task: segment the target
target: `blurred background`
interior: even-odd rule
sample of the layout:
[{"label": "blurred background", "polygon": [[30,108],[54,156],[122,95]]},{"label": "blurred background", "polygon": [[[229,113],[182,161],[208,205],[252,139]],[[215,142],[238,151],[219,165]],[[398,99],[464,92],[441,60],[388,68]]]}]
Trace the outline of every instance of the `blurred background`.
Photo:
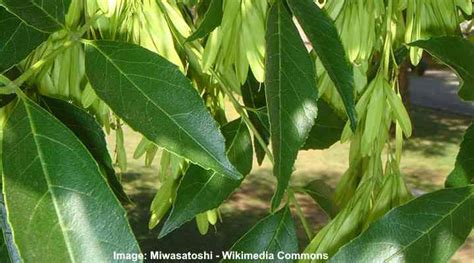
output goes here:
[{"label": "blurred background", "polygon": [[[441,65],[426,54],[419,66],[414,69],[405,64],[401,77],[404,84],[404,101],[410,113],[414,128],[413,136],[405,142],[402,163],[402,171],[410,188],[415,195],[442,188],[446,177],[453,168],[460,143],[464,133],[474,116],[474,104],[460,101],[457,95],[458,79],[449,69]],[[270,201],[273,193],[276,180],[272,175],[271,164],[267,160],[259,167],[255,160],[251,174],[247,176],[240,188],[220,208],[222,219],[206,236],[201,236],[197,230],[195,221],[191,221],[162,239],[157,239],[161,224],[153,230],[148,230],[149,206],[159,186],[157,161],[150,167],[145,167],[143,159],[134,160],[132,155],[142,136],[129,129],[125,129],[127,142],[128,168],[127,172],[121,174],[125,190],[135,204],[127,206],[130,222],[144,253],[151,250],[169,252],[208,251],[220,252],[227,249],[259,220],[268,214]],[[348,153],[349,145],[337,143],[327,150],[301,151],[296,162],[296,171],[292,177],[292,185],[303,185],[315,179],[323,179],[334,187],[348,165]],[[319,229],[329,220],[310,197],[302,195],[296,195],[314,231]],[[474,257],[474,231],[463,247],[453,258],[453,262],[470,262]],[[309,243],[299,220],[295,217],[298,233],[300,247],[303,248]],[[113,157],[115,137],[109,136],[109,145]],[[230,112],[229,119],[237,116]],[[232,109],[229,103],[228,110]]]}]

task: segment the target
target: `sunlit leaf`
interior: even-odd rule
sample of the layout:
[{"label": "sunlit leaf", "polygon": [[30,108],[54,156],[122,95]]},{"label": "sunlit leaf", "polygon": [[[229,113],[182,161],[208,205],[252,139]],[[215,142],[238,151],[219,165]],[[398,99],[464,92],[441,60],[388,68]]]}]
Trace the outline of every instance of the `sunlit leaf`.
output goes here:
[{"label": "sunlit leaf", "polygon": [[215,121],[206,109],[204,104],[197,91],[192,87],[190,82],[180,71],[176,66],[159,55],[137,45],[122,42],[108,41],[92,41],[87,43],[86,54],[86,73],[97,95],[110,106],[113,111],[135,130],[139,131],[149,140],[173,153],[186,158],[206,169],[210,169],[236,179],[240,179],[241,175],[232,165],[226,156],[224,139]]},{"label": "sunlit leaf", "polygon": [[355,129],[357,123],[354,100],[354,78],[353,69],[347,57],[338,33],[333,21],[315,4],[313,0],[288,0],[288,4],[310,41],[317,55],[337,89],[342,99],[353,130]]},{"label": "sunlit leaf", "polygon": [[272,201],[272,209],[275,210],[279,205],[288,185],[298,151],[304,144],[317,116],[317,94],[314,65],[300,37],[297,29],[292,20],[291,15],[282,0],[277,0],[270,9],[267,22],[266,42],[267,48],[265,89],[270,126],[271,139],[274,158],[274,165],[273,172],[278,181],[277,189]]},{"label": "sunlit leaf", "polygon": [[71,131],[46,111],[27,98],[22,98],[12,111],[5,128],[3,146],[4,182],[3,189],[8,218],[12,229],[14,240],[22,260],[26,262],[108,262],[115,251],[121,251],[127,253],[139,253],[140,251],[126,218],[126,214],[101,174],[98,165],[84,146]]},{"label": "sunlit leaf", "polygon": [[463,244],[473,227],[474,187],[469,185],[469,187],[444,189],[424,195],[400,207],[394,209],[380,219],[376,221],[364,232],[358,237],[340,249],[330,262],[415,262],[419,261],[428,262],[447,262],[457,249]]}]

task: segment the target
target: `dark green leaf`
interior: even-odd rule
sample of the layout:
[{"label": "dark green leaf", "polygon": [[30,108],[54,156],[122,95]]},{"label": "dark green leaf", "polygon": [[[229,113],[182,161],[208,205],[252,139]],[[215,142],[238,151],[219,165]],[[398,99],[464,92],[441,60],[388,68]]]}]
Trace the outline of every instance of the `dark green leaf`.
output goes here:
[{"label": "dark green leaf", "polygon": [[[298,242],[294,224],[289,207],[287,206],[279,211],[266,217],[260,221],[235,243],[229,251],[234,251],[238,253],[242,252],[247,253],[259,253],[266,252],[271,253],[275,256],[275,260],[272,262],[294,262],[291,260],[277,260],[277,252],[294,253],[298,253]],[[263,260],[224,260],[222,262],[263,262]]]},{"label": "dark green leaf", "polygon": [[65,14],[67,13],[71,0],[46,0],[48,1],[40,0],[0,0],[0,5],[5,6],[8,11],[14,14],[25,23],[35,28],[36,30],[51,33],[63,27],[65,20]]},{"label": "dark green leaf", "polygon": [[396,208],[371,225],[365,232],[342,248],[331,260],[331,262],[416,262],[420,261],[427,262],[446,262],[463,243],[471,231],[473,223],[474,198],[473,200],[474,186],[469,187],[444,189],[424,195],[400,207]]},{"label": "dark green leaf", "polygon": [[333,196],[334,192],[330,186],[326,184],[323,180],[314,180],[307,184],[303,189],[323,210],[329,217],[334,218],[337,214],[339,210],[338,206],[333,202]]},{"label": "dark green leaf", "polygon": [[196,30],[192,35],[188,37],[187,41],[193,41],[200,38],[204,37],[210,33],[221,24],[223,13],[223,0],[212,0],[204,17],[204,18],[199,26]]},{"label": "dark green leaf", "polygon": [[107,262],[115,250],[127,253],[139,253],[140,251],[126,218],[126,213],[108,186],[95,161],[87,150],[71,131],[46,111],[27,98],[22,98],[12,111],[5,127],[3,144],[4,184],[5,204],[15,243],[24,262]]},{"label": "dark green leaf", "polygon": [[474,101],[474,44],[467,40],[460,37],[438,37],[425,40],[421,40],[408,44],[411,46],[416,46],[422,48],[454,70],[457,74],[461,81],[459,92],[459,96],[466,101]]},{"label": "dark green leaf", "polygon": [[269,12],[267,23],[266,42],[267,48],[265,89],[270,125],[271,139],[274,157],[274,165],[273,172],[278,181],[277,189],[272,201],[272,211],[278,207],[288,185],[298,151],[304,144],[317,116],[317,94],[314,64],[302,41],[289,13],[282,0],[278,0],[274,3]]},{"label": "dark green leaf", "polygon": [[346,122],[342,119],[339,116],[326,102],[321,99],[317,102],[318,108],[318,116],[313,127],[310,132],[305,144],[302,149],[308,150],[311,149],[326,149],[328,148],[338,141],[339,141]]},{"label": "dark green leaf", "polygon": [[459,187],[468,185],[474,183],[474,124],[472,124],[467,130],[464,136],[463,142],[461,143],[460,150],[456,159],[455,167],[453,171],[449,175],[445,183],[445,187]]},{"label": "dark green leaf", "polygon": [[86,54],[86,72],[90,82],[99,97],[110,106],[115,113],[134,129],[140,132],[149,140],[173,153],[186,158],[206,169],[210,169],[238,180],[242,177],[229,161],[225,153],[225,143],[215,121],[206,109],[202,100],[187,78],[181,73],[177,67],[159,55],[137,45],[127,43],[110,41],[92,41],[87,43]]},{"label": "dark green leaf", "polygon": [[84,144],[96,161],[110,186],[119,200],[123,202],[130,202],[130,200],[124,191],[122,186],[117,177],[114,170],[112,160],[109,154],[103,130],[93,117],[83,110],[63,100],[45,97],[42,97],[44,107],[48,110],[74,133],[80,141]]},{"label": "dark green leaf", "polygon": [[39,31],[29,26],[17,17],[7,11],[7,10],[0,6],[0,72],[4,71],[23,60],[32,51],[40,44],[48,38],[48,34]]},{"label": "dark green leaf", "polygon": [[[200,167],[192,164],[187,171],[179,186],[173,208],[160,233],[160,238],[166,235],[194,217],[198,214],[218,207],[222,202],[226,200],[233,191],[240,185],[241,181],[233,180],[227,177],[214,172],[205,170]],[[247,175],[251,171],[253,154],[250,134],[247,128],[240,118],[225,125],[222,129],[224,135],[226,139],[227,152],[230,160],[243,175]]]},{"label": "dark green leaf", "polygon": [[[267,145],[268,145],[270,138],[268,115],[266,107],[265,89],[263,84],[259,83],[255,78],[251,72],[249,72],[249,76],[243,86],[242,84],[241,90],[243,101],[245,106],[254,110],[247,110],[247,113],[252,123],[255,127]],[[260,144],[255,138],[254,140],[255,146],[254,144],[258,164],[261,165],[265,156],[265,152]]]},{"label": "dark green leaf", "polygon": [[291,9],[310,41],[318,57],[319,57],[329,76],[335,85],[343,101],[348,116],[351,122],[352,128],[354,131],[357,123],[354,100],[354,84],[353,69],[345,53],[341,40],[332,20],[315,4],[313,0],[287,0]]},{"label": "dark green leaf", "polygon": [[[5,72],[1,75],[0,76],[0,89],[4,88],[10,80],[14,80],[19,77],[22,73],[17,67],[11,67],[10,69]],[[11,102],[17,97],[16,94],[0,94],[0,108],[1,108],[7,105]],[[19,87],[23,90],[24,90],[25,86],[24,86]]]}]

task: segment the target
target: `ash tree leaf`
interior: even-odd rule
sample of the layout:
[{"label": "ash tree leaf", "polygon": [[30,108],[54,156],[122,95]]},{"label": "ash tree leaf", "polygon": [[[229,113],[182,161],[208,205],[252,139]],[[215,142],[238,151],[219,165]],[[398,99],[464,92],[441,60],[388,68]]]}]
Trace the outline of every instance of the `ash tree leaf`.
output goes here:
[{"label": "ash tree leaf", "polygon": [[35,28],[31,27],[14,15],[10,13],[4,8],[0,6],[0,58],[1,56],[0,65],[0,73],[10,68],[24,59],[40,44],[48,38],[48,34],[37,30]]},{"label": "ash tree leaf", "polygon": [[329,262],[416,262],[421,260],[425,262],[447,262],[454,253],[464,242],[473,227],[474,191],[474,185],[465,187],[445,189],[429,193],[413,200],[406,204],[392,210],[380,219],[375,222],[364,232],[358,237],[340,249]]},{"label": "ash tree leaf", "polygon": [[68,10],[71,0],[20,0],[0,0],[0,5],[4,6],[8,11],[14,14],[25,23],[39,31],[47,33],[51,33],[60,29],[64,26],[65,20],[65,16]]},{"label": "ash tree leaf", "polygon": [[[298,253],[298,242],[294,222],[289,207],[287,206],[279,211],[266,217],[260,221],[254,226],[231,247],[228,251],[234,251],[238,253],[242,252],[247,253],[261,253],[264,251],[275,254],[275,259],[278,252],[293,253]],[[262,262],[262,260],[250,261],[252,260],[224,260],[221,262]],[[282,260],[282,262],[294,262],[290,260]]]},{"label": "ash tree leaf", "polygon": [[[254,110],[246,110],[250,120],[257,130],[267,145],[268,145],[270,138],[269,123],[267,110],[266,105],[265,89],[264,85],[258,82],[253,75],[251,71],[245,83],[241,87],[241,92],[243,100],[244,105],[249,108]],[[254,146],[256,154],[258,164],[261,165],[265,156],[265,152],[260,143],[258,143],[257,139],[254,139]]]},{"label": "ash tree leaf", "polygon": [[316,5],[313,0],[287,0],[290,8],[312,45],[315,52],[320,59],[330,78],[335,85],[342,99],[348,116],[351,122],[351,127],[354,131],[357,125],[354,97],[354,83],[353,68],[347,57],[338,33],[333,21],[329,18],[327,14]]},{"label": "ash tree leaf", "polygon": [[333,196],[334,192],[331,187],[324,182],[324,180],[314,180],[309,183],[303,187],[303,191],[311,197],[322,209],[330,218],[334,218],[337,214],[339,210],[338,206],[337,206],[333,200]]},{"label": "ash tree leaf", "polygon": [[461,80],[460,88],[458,94],[461,98],[467,101],[474,101],[474,44],[468,40],[460,37],[436,37],[426,40],[420,40],[409,44],[409,46],[414,46],[422,48],[455,71],[458,76]]},{"label": "ash tree leaf", "polygon": [[[242,180],[238,181],[212,171],[205,170],[197,165],[191,165],[186,172],[178,188],[176,198],[174,202],[172,210],[163,227],[159,235],[159,238],[163,237],[193,218],[198,214],[216,208],[229,197],[232,192],[240,185]],[[222,131],[226,139],[227,152],[230,160],[235,166],[241,174],[246,175],[251,171],[253,154],[250,134],[244,122],[240,118],[225,125],[222,129]]]},{"label": "ash tree leaf", "polygon": [[302,149],[306,150],[315,149],[321,150],[328,148],[340,140],[346,121],[341,118],[331,107],[328,103],[321,99],[317,102],[318,110],[318,116],[313,127],[310,132],[305,144]]},{"label": "ash tree leaf", "polygon": [[314,64],[301,39],[297,29],[293,22],[290,14],[282,0],[277,0],[270,9],[267,22],[266,43],[267,47],[265,91],[270,125],[271,140],[274,157],[274,163],[273,172],[278,181],[277,189],[272,201],[272,210],[276,210],[280,203],[288,185],[298,151],[304,144],[317,116],[317,94]]},{"label": "ash tree leaf", "polygon": [[125,211],[113,194],[100,172],[97,164],[85,147],[68,128],[46,111],[23,95],[12,111],[5,127],[3,146],[3,161],[4,167],[3,190],[8,219],[11,225],[14,240],[22,260],[26,262],[107,262],[115,250],[127,253],[140,253],[139,248],[127,220]]},{"label": "ash tree leaf", "polygon": [[225,141],[215,121],[207,110],[202,99],[186,77],[181,73],[177,67],[157,54],[137,45],[121,42],[100,40],[102,41],[88,41],[86,47],[86,73],[97,95],[121,118],[130,126],[141,133],[149,140],[171,152],[188,159],[206,169],[210,169],[235,179],[240,179],[242,175],[232,166],[225,153]]},{"label": "ash tree leaf", "polygon": [[222,19],[223,15],[223,0],[211,0],[209,6],[201,23],[198,28],[194,31],[192,35],[187,38],[187,41],[193,41],[205,37],[221,24]]},{"label": "ash tree leaf", "polygon": [[108,151],[104,133],[102,129],[95,119],[88,113],[71,103],[58,99],[46,97],[42,97],[43,107],[48,110],[59,120],[71,130],[90,152],[99,166],[102,173],[105,177],[109,185],[112,189],[119,200],[125,203],[131,202],[118,179],[113,167],[113,163]]},{"label": "ash tree leaf", "polygon": [[474,124],[472,124],[467,130],[464,136],[463,142],[461,143],[460,150],[456,159],[455,167],[453,171],[449,175],[445,183],[445,187],[459,187],[468,185],[474,183]]}]

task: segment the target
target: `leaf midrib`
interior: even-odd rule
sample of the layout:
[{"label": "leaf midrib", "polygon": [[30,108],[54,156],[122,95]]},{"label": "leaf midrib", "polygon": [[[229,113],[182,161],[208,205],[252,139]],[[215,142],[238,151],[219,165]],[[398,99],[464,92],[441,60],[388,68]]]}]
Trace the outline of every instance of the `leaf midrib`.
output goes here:
[{"label": "leaf midrib", "polygon": [[[212,154],[199,142],[192,136],[180,125],[172,118],[171,119],[171,115],[154,102],[149,96],[140,89],[136,83],[129,78],[114,61],[97,46],[90,42],[86,43],[92,46],[102,54],[119,72],[121,74],[147,99],[162,112],[181,130],[190,138],[213,159],[225,170],[230,174],[235,174],[226,168],[222,167],[219,160]],[[179,156],[180,155],[174,152],[173,153]],[[156,141],[153,138],[152,141]]]},{"label": "leaf midrib", "polygon": [[[213,172],[211,176],[209,178],[202,186],[198,192],[198,193],[195,194],[193,198],[189,201],[187,203],[184,207],[183,210],[187,210],[188,207],[196,200],[197,196],[198,196],[202,193],[204,188],[209,184],[216,175],[220,175],[219,173],[215,172]],[[227,153],[228,153],[236,141],[237,136],[239,133],[242,127],[242,123],[241,121],[237,130],[236,135],[232,140],[231,144],[226,152]],[[171,231],[167,231],[166,235],[167,234],[169,233],[173,230],[177,228],[178,227],[172,226],[174,227]],[[201,209],[200,211],[196,211],[199,213],[199,212],[203,212]],[[180,216],[177,218],[181,218],[184,216]]]},{"label": "leaf midrib", "polygon": [[[34,125],[33,118],[28,105],[26,101],[22,101],[26,112],[28,116],[28,121],[30,125],[32,132],[34,143],[37,150],[40,163],[48,189],[47,191],[50,193],[53,203],[56,215],[58,218],[58,222],[61,228],[61,232],[63,235],[68,254],[70,258],[73,263],[75,262],[75,260],[72,247],[70,245],[70,238],[65,230],[64,232],[63,229],[66,229],[61,214],[59,213],[59,209],[55,195],[53,193],[54,190],[51,187],[52,184],[50,180],[50,176],[48,171],[44,164],[44,158],[43,153],[41,150],[40,144],[36,137],[37,135],[36,126]],[[25,100],[25,98],[21,99]]]},{"label": "leaf midrib", "polygon": [[423,237],[430,234],[430,233],[433,229],[437,227],[447,218],[453,214],[455,210],[456,210],[467,201],[473,197],[474,196],[474,192],[470,191],[472,192],[458,204],[452,208],[449,212],[444,215],[434,224],[425,231],[420,231],[421,233],[418,237],[406,245],[404,246],[398,251],[392,255],[388,258],[384,260],[384,262],[388,262],[394,257],[405,251],[408,248],[414,243],[421,239]]}]

